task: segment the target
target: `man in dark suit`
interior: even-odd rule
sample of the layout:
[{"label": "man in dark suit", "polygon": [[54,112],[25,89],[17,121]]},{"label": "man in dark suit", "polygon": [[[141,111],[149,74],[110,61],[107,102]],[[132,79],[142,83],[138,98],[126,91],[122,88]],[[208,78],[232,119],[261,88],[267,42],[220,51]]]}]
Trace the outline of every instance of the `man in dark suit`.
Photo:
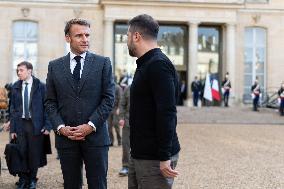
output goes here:
[{"label": "man in dark suit", "polygon": [[13,86],[11,91],[10,122],[10,128],[11,138],[13,139],[17,138],[19,144],[24,155],[23,167],[27,168],[19,175],[20,179],[19,178],[18,189],[28,188],[32,189],[36,188],[36,179],[38,168],[46,165],[46,155],[44,151],[44,135],[48,135],[51,127],[46,115],[44,105],[45,91],[46,93],[45,85],[38,79],[32,75],[33,67],[31,63],[25,61],[17,64],[17,73],[19,80]]},{"label": "man in dark suit", "polygon": [[196,75],[194,78],[194,80],[191,84],[191,88],[193,99],[193,106],[197,107],[198,106],[198,102],[200,94],[200,87],[201,89],[200,85],[200,81],[199,83],[198,78]]},{"label": "man in dark suit", "polygon": [[106,179],[108,166],[108,152],[110,143],[106,121],[113,107],[114,101],[114,93],[115,87],[112,75],[112,67],[109,58],[96,55],[88,51],[89,47],[90,25],[88,21],[80,19],[73,19],[68,21],[65,27],[65,36],[66,40],[70,45],[71,52],[65,56],[52,61],[49,64],[47,78],[47,92],[45,104],[52,126],[56,133],[55,140],[55,145],[58,150],[64,182],[64,189],[78,189],[82,187],[82,166],[84,161],[86,171],[87,183],[89,189],[103,189],[107,188],[107,183]]}]

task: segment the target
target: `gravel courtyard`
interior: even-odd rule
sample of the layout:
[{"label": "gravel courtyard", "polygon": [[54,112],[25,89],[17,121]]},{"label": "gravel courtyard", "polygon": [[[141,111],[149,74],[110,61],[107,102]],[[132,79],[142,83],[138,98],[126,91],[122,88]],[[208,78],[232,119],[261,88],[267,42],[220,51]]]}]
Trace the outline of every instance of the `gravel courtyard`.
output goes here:
[{"label": "gravel courtyard", "polygon": [[[284,189],[284,125],[280,122],[277,124],[270,120],[272,124],[259,124],[215,123],[217,124],[202,123],[202,118],[199,124],[193,123],[180,123],[178,126],[178,133],[182,148],[177,168],[180,174],[175,181],[174,188],[177,189]],[[38,178],[39,176],[38,188],[43,189],[61,189],[63,182],[61,174],[59,162],[56,158],[55,152],[48,157],[48,165],[39,170]],[[121,167],[121,148],[116,146],[109,149],[109,164],[108,189],[127,189],[127,177],[119,177],[118,172]],[[7,170],[2,170],[2,174],[0,177],[0,189],[11,189],[15,188],[16,177],[9,175]],[[8,134],[2,132],[0,135],[0,154],[3,166],[4,157],[3,153],[5,144],[8,140]],[[270,112],[272,120],[275,112]],[[186,116],[185,112],[179,114]],[[258,117],[263,117],[260,112]]]}]

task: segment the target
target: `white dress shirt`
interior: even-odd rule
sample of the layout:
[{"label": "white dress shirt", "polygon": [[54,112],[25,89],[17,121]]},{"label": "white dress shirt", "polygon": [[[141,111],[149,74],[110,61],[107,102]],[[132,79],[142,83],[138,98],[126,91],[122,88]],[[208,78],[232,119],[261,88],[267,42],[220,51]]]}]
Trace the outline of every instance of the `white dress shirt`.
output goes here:
[{"label": "white dress shirt", "polygon": [[[70,68],[72,75],[77,63],[75,59],[73,58],[77,56],[78,55],[76,55],[71,52],[70,53]],[[80,59],[81,65],[80,74],[80,78],[81,78],[83,70],[85,60],[86,54],[86,52],[80,55],[82,58]]]},{"label": "white dress shirt", "polygon": [[[28,103],[30,106],[30,98],[31,90],[33,82],[33,78],[31,76],[29,79],[25,80],[23,80],[22,85],[22,100],[23,98],[22,103],[23,111],[22,118],[25,118],[25,114],[24,101],[24,93],[26,85],[27,82],[28,84]],[[29,117],[31,117],[31,113],[29,111]]]},{"label": "white dress shirt", "polygon": [[[70,51],[70,68],[72,75],[73,73],[73,72],[77,63],[75,59],[73,58],[77,56],[78,55],[76,55]],[[85,59],[86,55],[86,51],[85,53],[79,55],[83,58],[80,59],[81,66],[80,73],[80,77],[81,79],[82,75]],[[93,124],[90,120],[87,124],[93,127],[93,131],[96,131],[96,128],[94,124]],[[58,131],[63,127],[65,127],[65,126],[63,123],[61,126],[60,124],[57,128],[57,132]]]}]

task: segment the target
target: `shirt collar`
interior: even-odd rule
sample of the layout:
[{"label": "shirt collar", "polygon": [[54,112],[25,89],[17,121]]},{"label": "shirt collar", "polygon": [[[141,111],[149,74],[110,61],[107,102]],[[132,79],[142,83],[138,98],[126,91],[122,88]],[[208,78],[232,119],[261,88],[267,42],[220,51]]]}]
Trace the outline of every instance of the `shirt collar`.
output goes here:
[{"label": "shirt collar", "polygon": [[28,83],[29,85],[32,84],[33,80],[33,79],[32,75],[29,79],[23,81],[23,85],[25,85],[25,83]]},{"label": "shirt collar", "polygon": [[[70,60],[73,60],[75,56],[78,56],[70,51]],[[80,56],[84,59],[82,60],[85,60],[86,54],[88,52],[85,52],[79,55]]]},{"label": "shirt collar", "polygon": [[136,60],[137,65],[139,66],[143,63],[147,61],[152,58],[153,55],[158,52],[161,52],[161,49],[159,48],[155,48],[153,49],[152,49],[147,52],[139,58]]}]

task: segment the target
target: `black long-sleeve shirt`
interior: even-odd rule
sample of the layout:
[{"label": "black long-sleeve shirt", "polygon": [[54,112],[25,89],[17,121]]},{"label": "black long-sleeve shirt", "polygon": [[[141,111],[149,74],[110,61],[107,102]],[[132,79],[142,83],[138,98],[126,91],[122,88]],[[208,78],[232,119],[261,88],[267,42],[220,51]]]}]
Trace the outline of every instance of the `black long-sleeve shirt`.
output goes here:
[{"label": "black long-sleeve shirt", "polygon": [[178,85],[178,79],[176,71],[170,60],[162,53],[160,49],[156,48],[151,50],[146,53],[136,61],[137,67],[131,87],[130,96],[130,144],[132,157],[136,159],[157,160],[164,161],[169,160],[171,156],[177,154],[181,150],[176,131],[177,120],[176,111],[176,104],[178,97],[179,90]]}]

